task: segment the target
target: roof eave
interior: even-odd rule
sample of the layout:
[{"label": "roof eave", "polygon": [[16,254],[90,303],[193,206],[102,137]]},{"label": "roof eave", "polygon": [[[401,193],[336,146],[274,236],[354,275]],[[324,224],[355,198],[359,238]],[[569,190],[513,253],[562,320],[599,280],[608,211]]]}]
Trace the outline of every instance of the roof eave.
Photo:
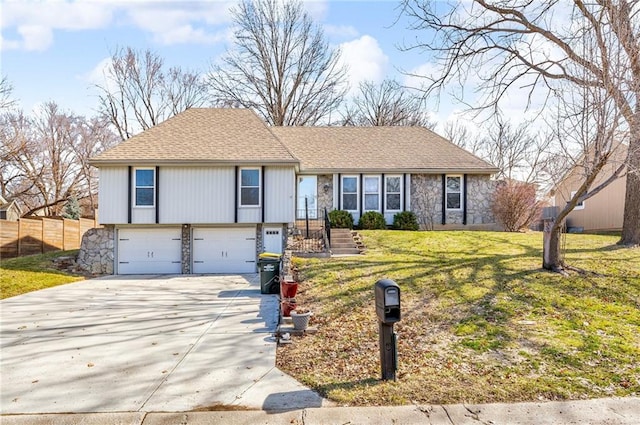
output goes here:
[{"label": "roof eave", "polygon": [[301,167],[300,172],[302,174],[350,174],[365,174],[370,173],[383,174],[381,173],[390,174],[471,174],[477,174],[490,175],[498,173],[498,168],[392,168],[371,168],[364,169],[342,168],[307,168]]},{"label": "roof eave", "polygon": [[295,166],[299,164],[299,161],[294,159],[262,160],[175,160],[165,159],[161,160],[143,159],[129,159],[125,160],[117,159],[95,159],[89,161],[90,165],[97,167],[104,166],[127,166],[131,165],[140,166],[165,166],[169,165],[178,166],[210,166],[221,165],[226,166],[243,164],[250,165],[272,165]]}]

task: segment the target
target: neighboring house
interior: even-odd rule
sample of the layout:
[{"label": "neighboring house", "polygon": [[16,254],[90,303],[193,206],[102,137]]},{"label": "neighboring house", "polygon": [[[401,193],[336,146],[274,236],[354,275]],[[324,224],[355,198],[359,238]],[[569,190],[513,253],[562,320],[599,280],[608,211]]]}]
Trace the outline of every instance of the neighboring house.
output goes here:
[{"label": "neighboring house", "polygon": [[18,221],[22,214],[21,209],[15,200],[10,201],[6,201],[4,198],[0,197],[0,220],[14,221]]},{"label": "neighboring house", "polygon": [[288,231],[306,204],[314,216],[331,209],[350,210],[356,221],[364,211],[380,211],[390,224],[396,212],[410,210],[422,217],[429,217],[440,225],[459,225],[493,223],[489,204],[494,187],[490,177],[497,169],[423,127],[267,127],[251,109],[190,109],[124,142],[92,159],[92,164],[99,167],[99,187],[100,221],[116,242],[110,244],[115,273],[234,273],[255,272],[257,254],[264,251],[283,252]]},{"label": "neighboring house", "polygon": [[[568,229],[587,231],[600,231],[621,230],[623,225],[623,219],[626,189],[626,174],[622,175],[598,193],[579,204],[575,208],[566,218],[566,225]],[[564,177],[551,193],[553,206],[562,207],[571,199],[584,180],[581,168],[574,166]],[[592,186],[593,189],[609,178],[621,164],[625,162],[627,155],[627,146],[621,143],[613,153],[609,162],[602,170]]]}]

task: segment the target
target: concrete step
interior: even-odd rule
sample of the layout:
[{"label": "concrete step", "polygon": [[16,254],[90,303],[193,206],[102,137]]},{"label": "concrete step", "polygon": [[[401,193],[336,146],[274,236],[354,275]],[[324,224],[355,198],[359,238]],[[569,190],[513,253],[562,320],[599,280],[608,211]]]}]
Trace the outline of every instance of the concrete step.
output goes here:
[{"label": "concrete step", "polygon": [[337,242],[333,240],[331,242],[331,246],[332,250],[335,248],[354,248],[357,246],[356,245],[353,241]]},{"label": "concrete step", "polygon": [[331,250],[331,254],[334,255],[358,255],[360,254],[360,250],[356,248],[333,248],[332,246]]},{"label": "concrete step", "polygon": [[337,228],[339,229],[333,228],[331,230],[332,233],[341,234],[347,234],[351,235],[351,232],[353,232],[349,229],[345,229]]},{"label": "concrete step", "polygon": [[338,236],[332,234],[331,236],[331,240],[342,241],[353,241],[353,237],[348,235],[346,236],[342,235],[338,235]]}]

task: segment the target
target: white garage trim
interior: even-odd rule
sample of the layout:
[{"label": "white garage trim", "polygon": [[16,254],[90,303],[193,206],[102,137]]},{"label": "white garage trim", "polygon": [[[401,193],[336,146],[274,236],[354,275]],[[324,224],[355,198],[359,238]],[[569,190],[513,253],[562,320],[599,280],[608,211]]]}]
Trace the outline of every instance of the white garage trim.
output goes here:
[{"label": "white garage trim", "polygon": [[220,273],[256,273],[256,227],[242,227],[215,228],[197,227],[193,228],[192,237],[192,273],[197,274]]},{"label": "white garage trim", "polygon": [[151,228],[123,228],[117,229],[117,274],[180,274],[182,270],[181,260],[182,252],[181,228],[172,228],[155,227]]}]

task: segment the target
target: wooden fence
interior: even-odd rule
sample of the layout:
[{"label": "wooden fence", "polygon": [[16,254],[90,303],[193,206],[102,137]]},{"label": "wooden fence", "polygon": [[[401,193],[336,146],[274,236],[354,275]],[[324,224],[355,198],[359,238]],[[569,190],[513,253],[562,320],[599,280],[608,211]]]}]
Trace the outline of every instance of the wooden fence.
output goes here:
[{"label": "wooden fence", "polygon": [[8,258],[49,252],[53,251],[79,249],[83,234],[88,230],[98,226],[95,219],[85,219],[75,220],[60,218],[22,218],[18,221],[0,221],[0,258]]}]

